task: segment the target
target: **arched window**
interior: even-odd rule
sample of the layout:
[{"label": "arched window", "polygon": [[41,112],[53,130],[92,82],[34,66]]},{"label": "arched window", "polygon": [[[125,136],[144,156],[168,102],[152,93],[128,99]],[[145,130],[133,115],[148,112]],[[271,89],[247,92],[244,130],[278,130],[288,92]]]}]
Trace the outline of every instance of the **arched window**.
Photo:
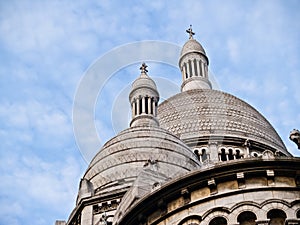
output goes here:
[{"label": "arched window", "polygon": [[209,225],[227,225],[227,220],[223,217],[217,217],[213,218],[210,222]]},{"label": "arched window", "polygon": [[200,162],[200,154],[199,149],[195,148],[197,149],[194,149],[194,152]]},{"label": "arched window", "polygon": [[296,214],[296,216],[299,220],[300,216],[300,209],[299,209]]},{"label": "arched window", "polygon": [[135,99],[133,103],[134,105],[134,114],[136,117],[137,113],[137,103]]},{"label": "arched window", "polygon": [[207,161],[208,156],[207,158],[207,152],[205,148],[201,149],[201,160],[203,163],[206,159]]},{"label": "arched window", "polygon": [[199,225],[202,220],[203,219],[199,216],[197,216],[193,215],[195,216],[190,216],[182,220],[179,224],[180,225]]},{"label": "arched window", "polygon": [[139,105],[139,112],[138,113],[139,115],[142,114],[142,100],[140,97],[138,101]]},{"label": "arched window", "polygon": [[192,71],[192,61],[190,60],[188,60],[189,69],[188,73],[189,71],[190,76],[188,77],[192,77],[193,76]]},{"label": "arched window", "polygon": [[236,159],[240,159],[241,157],[240,150],[238,149],[236,149]]},{"label": "arched window", "polygon": [[257,223],[255,222],[257,218],[255,214],[253,212],[249,211],[245,211],[241,213],[240,213],[238,217],[237,218],[238,223],[241,225],[254,225]]},{"label": "arched window", "polygon": [[150,111],[151,109],[150,114],[154,115],[153,108],[153,106],[154,98],[151,98],[150,103],[151,104]]},{"label": "arched window", "polygon": [[259,157],[258,153],[256,152],[251,152],[251,156],[254,157]]},{"label": "arched window", "polygon": [[285,220],[287,216],[286,216],[285,212],[281,211],[283,210],[275,209],[270,210],[267,214],[267,218],[270,219],[269,225],[283,225],[285,224]]},{"label": "arched window", "polygon": [[221,149],[220,160],[223,161],[227,161],[225,150],[224,148]]},{"label": "arched window", "polygon": [[233,154],[233,150],[231,149],[229,149],[229,153],[228,158],[229,160],[233,160],[234,158]]},{"label": "arched window", "polygon": [[200,76],[202,76],[202,70],[201,61],[198,61],[199,75]]},{"label": "arched window", "polygon": [[197,64],[197,60],[195,58],[193,61],[193,65],[195,73],[195,76],[198,76]]},{"label": "arched window", "polygon": [[148,114],[149,113],[148,110],[148,98],[150,97],[145,97],[145,113]]}]

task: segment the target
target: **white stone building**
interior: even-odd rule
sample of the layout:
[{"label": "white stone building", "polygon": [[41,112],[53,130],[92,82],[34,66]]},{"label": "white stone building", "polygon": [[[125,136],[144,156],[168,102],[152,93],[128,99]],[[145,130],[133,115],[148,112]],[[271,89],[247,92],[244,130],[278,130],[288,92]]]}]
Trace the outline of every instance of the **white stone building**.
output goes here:
[{"label": "white stone building", "polygon": [[159,92],[154,81],[147,74],[147,66],[143,63],[140,76],[134,81],[129,97],[132,111],[132,119],[129,128],[121,132],[106,143],[94,157],[80,182],[76,205],[67,222],[56,220],[56,225],[66,224],[71,225],[99,225],[103,224],[118,225],[225,225],[235,224],[248,225],[260,224],[267,225],[300,224],[300,159],[292,156],[287,150],[281,139],[273,127],[260,113],[247,103],[232,95],[213,89],[208,77],[209,60],[201,44],[193,38],[191,27],[188,31],[190,36],[188,41],[183,46],[179,60],[179,67],[182,73],[182,80],[181,92],[159,104]]}]

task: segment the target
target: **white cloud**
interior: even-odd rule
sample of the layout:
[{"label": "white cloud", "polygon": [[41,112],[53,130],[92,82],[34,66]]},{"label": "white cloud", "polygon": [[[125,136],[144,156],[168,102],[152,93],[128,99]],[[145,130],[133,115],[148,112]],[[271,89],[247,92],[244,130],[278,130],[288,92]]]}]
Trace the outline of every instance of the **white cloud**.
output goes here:
[{"label": "white cloud", "polygon": [[[0,203],[0,213],[2,222],[14,221],[15,224],[22,224],[22,218],[32,218],[32,220],[42,218],[46,213],[60,215],[69,211],[74,207],[78,184],[81,173],[81,166],[79,162],[72,157],[68,156],[62,161],[48,162],[34,155],[22,156],[16,154],[18,153],[10,153],[3,155],[0,160],[1,162],[1,173],[0,177],[2,181],[0,185],[1,194],[3,199]],[[32,215],[31,208],[36,208],[36,207],[40,209]],[[9,199],[12,204],[7,204],[5,199]],[[60,208],[63,203],[64,208]]]},{"label": "white cloud", "polygon": [[240,60],[240,53],[239,48],[240,50],[240,46],[238,42],[238,41],[233,38],[229,38],[227,41],[227,46],[229,53],[230,60],[234,63],[238,63]]},{"label": "white cloud", "polygon": [[[1,177],[1,194],[6,196],[0,202],[0,224],[49,224],[49,220],[66,219],[73,206],[83,162],[78,153],[72,133],[71,115],[73,96],[82,73],[96,58],[120,44],[142,40],[156,39],[182,44],[188,39],[184,31],[191,23],[196,34],[195,38],[201,42],[207,51],[211,67],[223,89],[251,103],[269,119],[283,138],[288,148],[297,153],[295,145],[288,140],[288,132],[294,128],[300,129],[299,66],[299,23],[298,2],[264,1],[228,1],[220,6],[220,1],[189,1],[165,2],[161,1],[141,2],[100,1],[96,2],[74,1],[5,1],[0,2],[0,58],[2,63],[0,70],[0,138],[2,146],[0,159]],[[112,128],[110,114],[106,120],[99,109],[96,113],[96,124],[101,137],[108,140],[115,134]],[[102,96],[111,102],[121,97],[112,95],[129,84],[117,81],[106,86],[109,90]],[[149,74],[154,77],[165,77],[165,72],[159,67],[151,66]],[[128,72],[131,81],[135,79],[139,72],[134,66]],[[167,78],[180,85],[180,73],[175,73]],[[118,111],[114,117],[121,119],[122,111]],[[95,142],[87,136],[85,140],[88,144]],[[44,191],[48,193],[43,199],[38,195]],[[66,206],[58,203],[62,199],[70,205]],[[120,107],[124,108],[128,101],[124,101]],[[106,66],[117,63],[111,60]]]},{"label": "white cloud", "polygon": [[[1,104],[0,109],[0,116],[5,119],[2,123],[11,137],[12,140],[27,141],[36,141],[33,137],[41,139],[50,143],[54,146],[56,145],[63,146],[65,141],[69,139],[72,135],[72,130],[70,116],[66,114],[58,108],[53,108],[46,104],[35,101],[31,101],[23,103],[13,103],[5,102]],[[20,136],[21,131],[25,132]]]}]

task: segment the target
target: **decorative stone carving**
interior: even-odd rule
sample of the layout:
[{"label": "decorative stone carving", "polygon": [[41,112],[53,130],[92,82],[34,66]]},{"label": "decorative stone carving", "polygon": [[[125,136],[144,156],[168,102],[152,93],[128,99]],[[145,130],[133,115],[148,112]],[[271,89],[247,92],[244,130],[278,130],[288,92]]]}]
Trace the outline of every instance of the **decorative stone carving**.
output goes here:
[{"label": "decorative stone carving", "polygon": [[297,146],[299,150],[300,148],[300,131],[296,129],[293,129],[290,133],[290,137],[289,135],[290,140],[292,140]]},{"label": "decorative stone carving", "polygon": [[245,180],[244,173],[243,172],[239,172],[238,174],[237,172],[237,176],[238,186],[240,188],[245,188],[246,187],[245,184]]},{"label": "decorative stone carving", "polygon": [[274,159],[275,157],[274,153],[273,152],[269,150],[265,150],[262,154],[262,158],[265,159]]},{"label": "decorative stone carving", "polygon": [[217,194],[218,190],[217,192],[217,186],[215,182],[215,179],[211,178],[213,179],[208,180],[208,184],[210,191],[211,196],[213,194]]},{"label": "decorative stone carving", "polygon": [[268,186],[272,186],[275,185],[274,178],[275,180],[275,175],[274,170],[268,170],[266,171],[267,175],[267,180]]},{"label": "decorative stone carving", "polygon": [[189,190],[186,188],[181,190],[181,195],[183,196],[184,200],[184,204],[188,204],[191,200],[191,198]]}]

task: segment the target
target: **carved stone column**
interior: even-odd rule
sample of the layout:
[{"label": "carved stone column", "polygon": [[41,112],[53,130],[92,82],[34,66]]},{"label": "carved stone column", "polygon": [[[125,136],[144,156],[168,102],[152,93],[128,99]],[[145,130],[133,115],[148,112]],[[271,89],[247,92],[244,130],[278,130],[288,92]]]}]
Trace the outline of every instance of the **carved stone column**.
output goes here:
[{"label": "carved stone column", "polygon": [[217,162],[219,161],[218,154],[218,145],[217,141],[210,141],[208,144],[209,149],[210,153],[210,160],[213,162]]}]

